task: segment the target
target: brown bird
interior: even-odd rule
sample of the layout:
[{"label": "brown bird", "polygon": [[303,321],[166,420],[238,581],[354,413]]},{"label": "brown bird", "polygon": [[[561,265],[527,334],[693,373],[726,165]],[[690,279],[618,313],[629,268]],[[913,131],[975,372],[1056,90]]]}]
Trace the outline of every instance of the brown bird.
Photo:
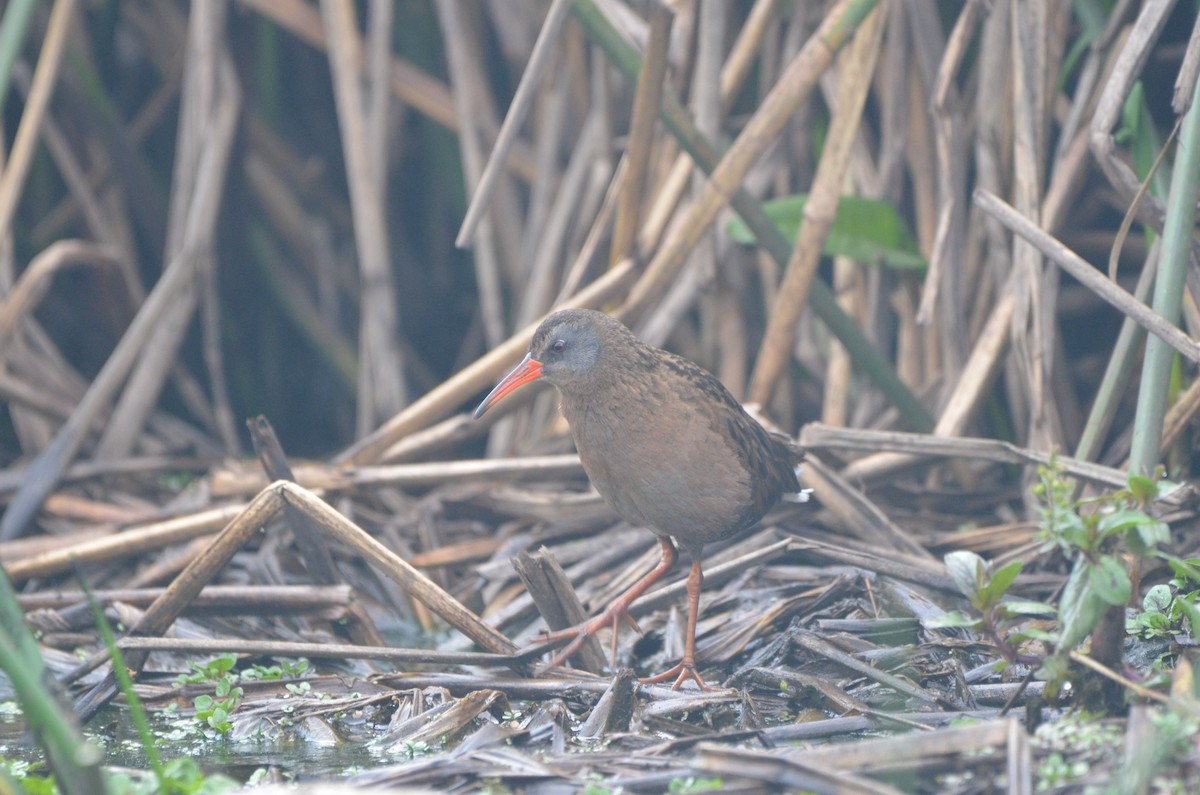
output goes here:
[{"label": "brown bird", "polygon": [[675,677],[675,690],[690,678],[703,690],[710,689],[696,670],[695,637],[702,579],[702,546],[754,525],[780,498],[803,501],[807,496],[798,483],[796,466],[803,454],[784,437],[768,432],[748,414],[716,377],[689,361],[642,342],[623,324],[596,310],[568,309],[551,314],[536,330],[525,358],[492,391],[474,412],[477,419],[521,385],[542,378],[557,387],[583,467],[599,493],[620,517],[636,526],[648,527],[660,538],[662,561],[599,615],[575,627],[550,635],[550,639],[573,640],[549,665],[559,666],[598,630],[611,624],[614,636],[623,620],[640,632],[629,611],[630,605],[671,569],[678,555],[674,541],[687,550],[693,562],[687,579],[688,617],[684,656],[678,665],[646,681],[659,682]]}]

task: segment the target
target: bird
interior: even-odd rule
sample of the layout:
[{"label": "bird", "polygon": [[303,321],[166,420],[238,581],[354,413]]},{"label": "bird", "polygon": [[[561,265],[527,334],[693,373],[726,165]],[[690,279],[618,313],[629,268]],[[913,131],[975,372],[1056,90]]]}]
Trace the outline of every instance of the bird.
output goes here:
[{"label": "bird", "polygon": [[678,665],[642,681],[656,683],[674,679],[673,690],[692,680],[700,690],[712,690],[697,670],[695,638],[703,576],[701,557],[704,545],[732,535],[757,523],[781,498],[801,503],[809,496],[797,480],[803,451],[781,434],[770,432],[752,418],[718,379],[693,362],[643,342],[621,322],[604,313],[586,309],[562,309],[551,314],[537,327],[525,356],[480,403],[473,416],[477,419],[524,384],[544,379],[557,388],[581,463],[592,484],[612,510],[629,524],[648,528],[659,537],[662,560],[598,615],[574,627],[548,635],[547,640],[571,641],[549,664],[550,669],[562,664],[590,637],[603,627],[612,626],[614,657],[617,630],[623,621],[642,633],[629,611],[631,605],[674,566],[681,546],[692,558],[686,584],[688,608],[684,655]]}]

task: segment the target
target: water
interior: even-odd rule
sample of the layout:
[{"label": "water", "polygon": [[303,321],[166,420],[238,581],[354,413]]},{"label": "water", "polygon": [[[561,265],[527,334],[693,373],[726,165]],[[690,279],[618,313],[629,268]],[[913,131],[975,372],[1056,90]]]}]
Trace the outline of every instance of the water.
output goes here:
[{"label": "water", "polygon": [[[368,741],[378,732],[378,726],[364,714],[309,717],[292,724],[280,715],[234,715],[234,728],[227,737],[211,732],[206,736],[197,730],[195,720],[164,709],[150,712],[151,730],[158,739],[158,752],[164,762],[180,757],[192,757],[207,774],[222,773],[239,782],[245,781],[258,769],[271,768],[288,780],[334,779],[397,762],[395,757],[372,747]],[[104,749],[104,766],[146,771],[150,768],[146,750],[126,709],[111,707],[98,714],[85,732],[88,739]],[[0,705],[0,756],[20,771],[43,760],[42,750],[31,741],[23,719],[11,701]]]}]

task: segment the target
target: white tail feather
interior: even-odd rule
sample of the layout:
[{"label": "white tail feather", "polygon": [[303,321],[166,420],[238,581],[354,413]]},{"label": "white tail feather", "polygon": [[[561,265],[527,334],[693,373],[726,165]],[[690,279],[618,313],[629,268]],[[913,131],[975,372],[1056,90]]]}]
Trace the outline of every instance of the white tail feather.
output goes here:
[{"label": "white tail feather", "polygon": [[[795,493],[786,493],[781,496],[782,501],[796,503],[803,503],[808,502],[813,490],[810,488],[805,488],[800,491]],[[797,479],[799,479],[803,471],[803,465],[797,465],[794,469]]]}]

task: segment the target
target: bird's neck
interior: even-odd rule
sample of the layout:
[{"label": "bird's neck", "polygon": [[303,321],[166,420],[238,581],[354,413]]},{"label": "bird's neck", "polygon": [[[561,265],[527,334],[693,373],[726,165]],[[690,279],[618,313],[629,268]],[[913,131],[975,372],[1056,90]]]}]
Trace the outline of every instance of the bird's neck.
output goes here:
[{"label": "bird's neck", "polygon": [[630,428],[632,420],[642,416],[653,416],[656,412],[653,407],[664,401],[663,383],[655,379],[649,368],[644,367],[610,368],[604,378],[590,379],[587,383],[575,382],[567,389],[559,389],[561,397],[560,408],[575,433],[589,427],[615,427]]},{"label": "bird's neck", "polygon": [[568,422],[573,424],[586,413],[619,414],[623,405],[627,408],[629,393],[616,387],[610,382],[602,382],[592,385],[583,386],[578,384],[569,389],[560,389],[560,407]]}]

